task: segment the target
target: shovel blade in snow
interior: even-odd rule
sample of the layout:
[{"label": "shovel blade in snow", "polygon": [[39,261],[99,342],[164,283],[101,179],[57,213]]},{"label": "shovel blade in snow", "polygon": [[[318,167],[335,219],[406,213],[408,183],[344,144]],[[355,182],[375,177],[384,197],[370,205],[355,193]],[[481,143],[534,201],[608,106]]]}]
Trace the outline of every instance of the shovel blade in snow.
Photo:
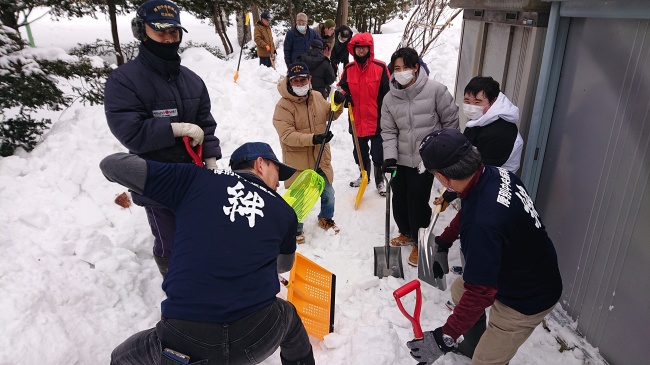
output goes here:
[{"label": "shovel blade in snow", "polygon": [[369,181],[367,171],[363,170],[361,172],[361,181],[355,200],[355,209],[359,209],[358,208],[363,197],[364,193]]},{"label": "shovel blade in snow", "polygon": [[380,247],[374,247],[374,258],[375,270],[374,275],[380,278],[391,276],[398,278],[403,278],[404,276],[401,253],[401,247],[388,247],[382,246]]},{"label": "shovel blade in snow", "polygon": [[435,236],[433,233],[433,229],[436,223],[442,208],[441,205],[436,205],[431,221],[428,227],[419,229],[418,234],[418,278],[422,281],[439,289],[445,291],[447,287],[445,274],[443,274],[442,278],[435,278],[433,270],[433,266],[436,252],[437,252],[437,245],[435,242]]}]

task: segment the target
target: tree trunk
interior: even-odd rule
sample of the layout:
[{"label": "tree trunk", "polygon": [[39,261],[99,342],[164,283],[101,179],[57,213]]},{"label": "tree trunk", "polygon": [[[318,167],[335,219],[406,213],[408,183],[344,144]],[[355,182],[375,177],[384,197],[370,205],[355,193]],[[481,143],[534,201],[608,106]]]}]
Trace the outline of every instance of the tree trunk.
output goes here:
[{"label": "tree trunk", "polygon": [[260,20],[260,12],[258,7],[256,6],[258,5],[252,4],[250,10],[252,14],[252,19],[251,17],[250,21],[252,25],[256,24],[257,21]]},{"label": "tree trunk", "polygon": [[214,5],[213,18],[213,22],[215,26],[215,31],[219,36],[223,44],[226,55],[233,53],[233,49],[231,44],[225,32],[225,29],[223,21],[222,13],[221,9],[219,5],[219,1],[215,0]]},{"label": "tree trunk", "polygon": [[[237,14],[236,20],[237,22],[237,34],[238,43],[241,47],[251,40],[250,24],[251,20],[249,18],[249,24],[247,25],[245,21],[246,13],[242,12]],[[244,38],[245,35],[245,40]]]},{"label": "tree trunk", "polygon": [[122,53],[119,38],[116,20],[116,4],[111,0],[107,0],[109,16],[111,25],[111,32],[115,51],[117,63],[118,66],[124,64],[124,57]]},{"label": "tree trunk", "polygon": [[347,21],[349,16],[349,11],[348,0],[338,0],[337,12],[336,15],[335,22],[337,26],[346,25],[347,25]]},{"label": "tree trunk", "polygon": [[288,0],[288,18],[290,22],[292,28],[295,27],[296,23],[295,16],[293,13],[293,11],[292,0]]}]

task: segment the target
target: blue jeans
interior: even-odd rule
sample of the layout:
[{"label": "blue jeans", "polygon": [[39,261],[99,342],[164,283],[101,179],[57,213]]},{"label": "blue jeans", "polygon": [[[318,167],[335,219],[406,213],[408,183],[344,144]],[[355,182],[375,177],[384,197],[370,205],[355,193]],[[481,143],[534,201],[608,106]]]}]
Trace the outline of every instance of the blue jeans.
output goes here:
[{"label": "blue jeans", "polygon": [[[320,197],[321,203],[321,209],[318,218],[325,218],[332,219],[334,214],[335,200],[335,192],[332,185],[328,180],[326,176],[323,172],[319,170],[319,175],[323,177],[325,182],[325,186],[323,191]],[[297,228],[297,232],[303,232],[303,223],[299,222]]]},{"label": "blue jeans", "polygon": [[228,324],[205,323],[163,318],[154,328],[137,333],[118,346],[111,354],[111,365],[182,364],[161,355],[164,349],[168,348],[186,355],[190,358],[189,364],[199,365],[214,364],[258,364],[275,352],[277,348],[281,347],[281,359],[283,364],[292,364],[298,362],[306,364],[314,364],[313,354],[307,333],[293,305],[277,297],[273,304],[247,317]]}]

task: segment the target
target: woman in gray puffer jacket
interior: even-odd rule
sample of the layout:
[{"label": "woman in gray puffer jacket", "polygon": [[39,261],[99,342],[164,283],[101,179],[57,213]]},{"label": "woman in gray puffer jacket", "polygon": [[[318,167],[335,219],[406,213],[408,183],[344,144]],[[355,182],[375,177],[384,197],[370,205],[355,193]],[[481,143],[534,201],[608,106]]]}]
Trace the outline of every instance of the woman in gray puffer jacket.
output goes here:
[{"label": "woman in gray puffer jacket", "polygon": [[433,182],[433,174],[419,174],[418,167],[421,161],[418,149],[423,138],[433,131],[445,128],[459,129],[458,109],[446,86],[429,78],[425,72],[420,72],[419,56],[414,49],[406,47],[397,50],[390,59],[395,71],[390,80],[390,91],[384,97],[381,114],[381,123],[384,158],[383,171],[395,166],[398,170],[392,182],[393,196],[393,215],[401,234],[391,240],[391,245],[396,246],[414,244],[413,250],[409,258],[409,265],[417,266],[417,237],[419,228],[428,226],[431,216],[431,208],[428,203]]}]

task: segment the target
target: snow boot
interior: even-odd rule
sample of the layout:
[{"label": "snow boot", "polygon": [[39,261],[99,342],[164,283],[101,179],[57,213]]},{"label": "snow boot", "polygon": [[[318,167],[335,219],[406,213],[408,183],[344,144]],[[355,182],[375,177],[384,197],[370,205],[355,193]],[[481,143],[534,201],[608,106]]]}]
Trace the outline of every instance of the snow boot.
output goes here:
[{"label": "snow boot", "polygon": [[163,276],[163,279],[168,271],[168,270],[170,259],[169,257],[161,257],[154,255],[154,259],[162,276]]},{"label": "snow boot", "polygon": [[333,219],[323,218],[319,218],[318,222],[318,226],[323,229],[327,231],[328,229],[332,229],[336,235],[337,234],[341,231],[340,230],[336,225]]},{"label": "snow boot", "polygon": [[417,243],[414,242],[413,248],[408,260],[408,264],[412,266],[413,267],[417,267],[418,265],[418,247]]},{"label": "snow boot", "polygon": [[375,163],[374,168],[374,174],[375,182],[378,193],[382,196],[386,196],[386,187],[384,179],[384,174],[383,174],[381,169],[381,165],[376,165]]},{"label": "snow boot", "polygon": [[396,247],[409,245],[413,244],[413,242],[412,238],[401,233],[400,234],[400,235],[391,239],[390,241],[390,245]]},{"label": "snow boot", "polygon": [[296,235],[296,244],[304,244],[305,242],[305,237],[304,232],[298,232]]}]

